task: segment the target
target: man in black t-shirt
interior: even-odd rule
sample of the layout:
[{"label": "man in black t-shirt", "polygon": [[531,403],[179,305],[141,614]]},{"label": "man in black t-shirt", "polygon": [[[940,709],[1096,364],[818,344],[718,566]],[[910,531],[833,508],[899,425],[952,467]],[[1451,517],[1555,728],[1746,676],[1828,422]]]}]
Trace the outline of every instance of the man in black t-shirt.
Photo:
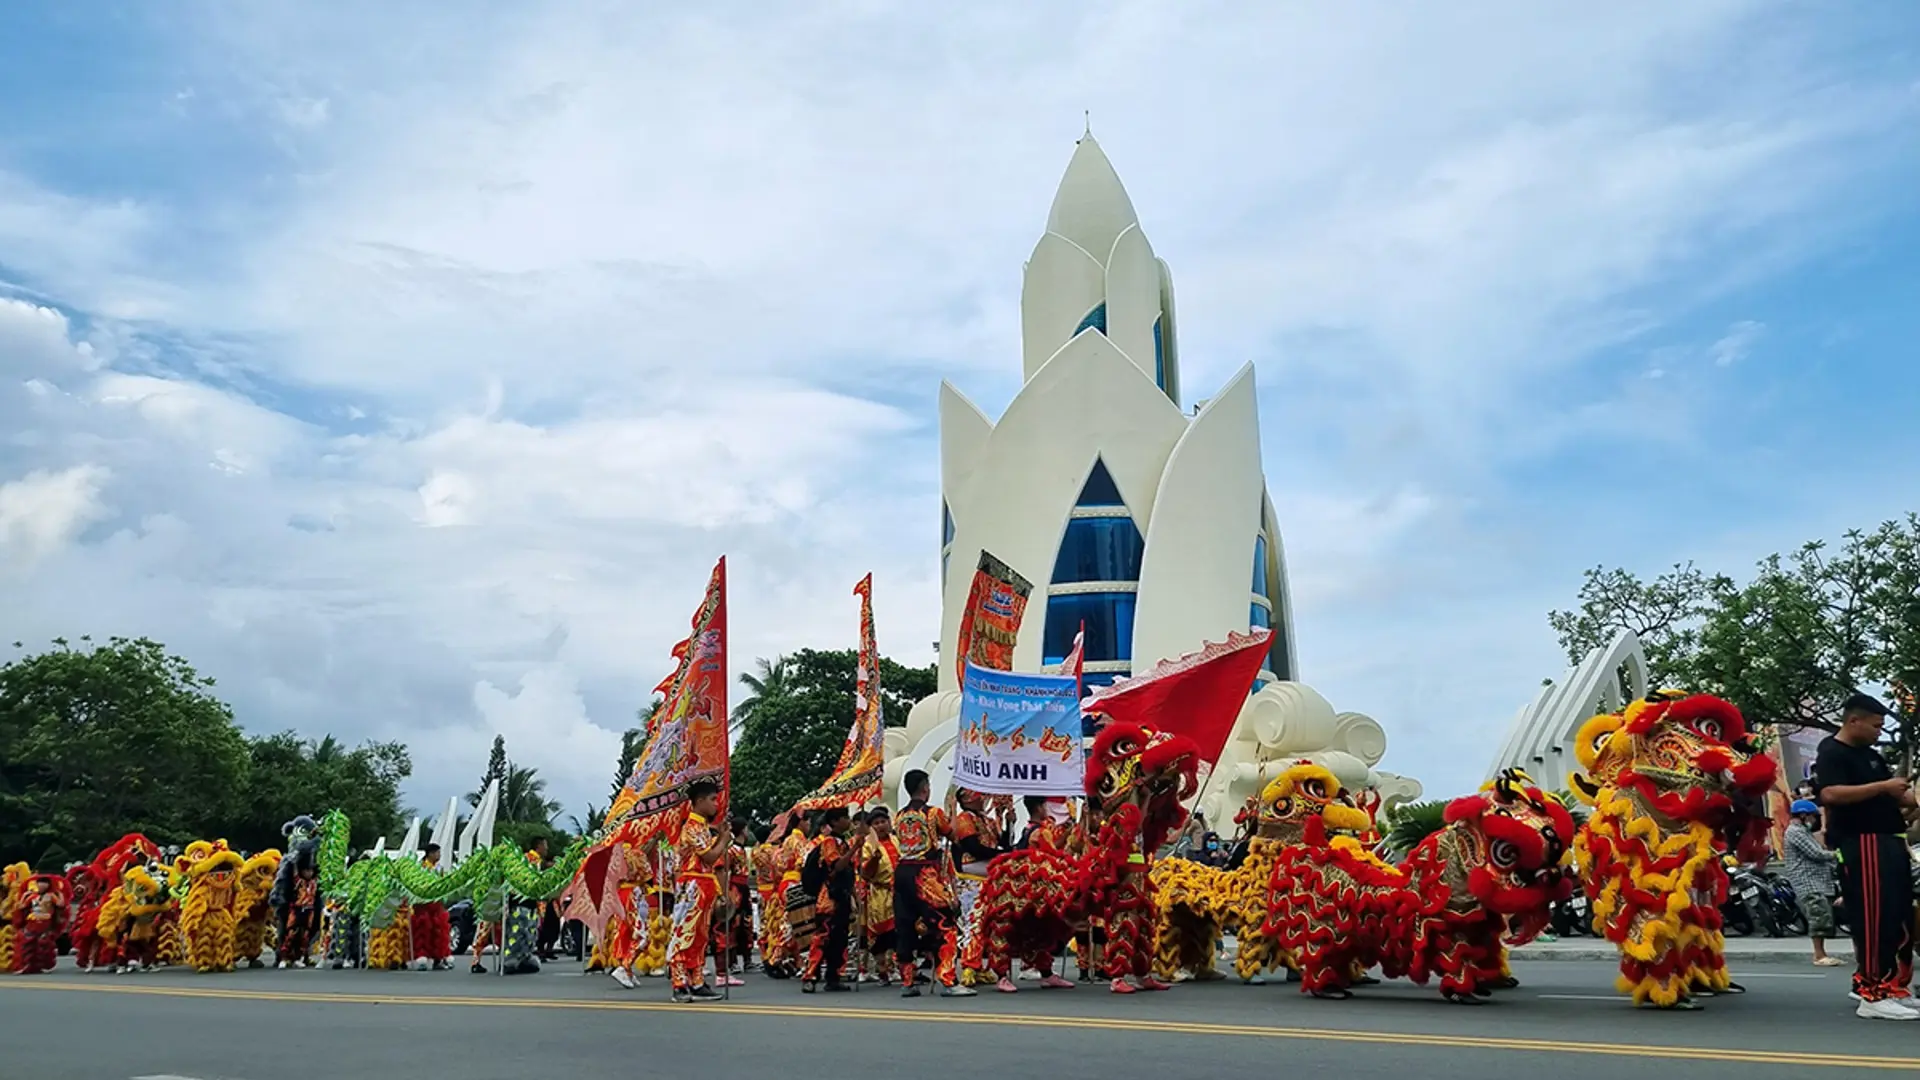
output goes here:
[{"label": "man in black t-shirt", "polygon": [[1856,693],[1843,704],[1840,732],[1822,741],[1817,752],[1813,778],[1820,802],[1827,808],[1827,841],[1842,854],[1842,891],[1851,919],[1857,966],[1854,983],[1861,1018],[1920,1021],[1920,1012],[1908,988],[1912,978],[1914,903],[1910,862],[1904,839],[1907,813],[1917,806],[1912,782],[1895,776],[1876,748],[1889,709],[1871,696]]}]

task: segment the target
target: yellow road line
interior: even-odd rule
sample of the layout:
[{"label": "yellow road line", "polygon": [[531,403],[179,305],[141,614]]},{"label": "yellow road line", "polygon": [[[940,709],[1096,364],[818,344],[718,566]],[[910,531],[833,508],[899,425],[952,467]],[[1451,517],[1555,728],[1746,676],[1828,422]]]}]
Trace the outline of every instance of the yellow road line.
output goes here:
[{"label": "yellow road line", "polygon": [[427,996],[85,984],[50,980],[10,980],[0,983],[0,990],[96,993],[251,1001],[447,1007],[493,1007],[633,1012],[675,1011],[684,1015],[744,1015],[809,1019],[863,1020],[1038,1028],[1071,1028],[1202,1036],[1234,1036],[1270,1039],[1605,1056],[1829,1068],[1920,1071],[1920,1057],[1886,1057],[1713,1047],[1614,1044],[1386,1031],[1346,1031],[1110,1017],[1046,1016],[1018,1014],[767,1005],[738,1002],[693,1008],[661,1002],[561,1000],[551,999]]}]

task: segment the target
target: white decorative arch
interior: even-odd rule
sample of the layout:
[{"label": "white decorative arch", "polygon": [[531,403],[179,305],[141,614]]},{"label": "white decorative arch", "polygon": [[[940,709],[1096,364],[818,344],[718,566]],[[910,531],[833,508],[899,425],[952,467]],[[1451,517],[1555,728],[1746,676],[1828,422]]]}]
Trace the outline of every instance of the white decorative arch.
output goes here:
[{"label": "white decorative arch", "polygon": [[[1516,714],[1499,752],[1485,775],[1490,780],[1506,767],[1526,770],[1540,784],[1558,788],[1575,765],[1574,740],[1581,726],[1594,715],[1620,710],[1628,701],[1644,697],[1649,691],[1649,666],[1642,643],[1632,631],[1621,630],[1603,646],[1593,650],[1557,682],[1547,682],[1535,699]],[[1623,689],[1621,675],[1624,669],[1626,685]]]}]

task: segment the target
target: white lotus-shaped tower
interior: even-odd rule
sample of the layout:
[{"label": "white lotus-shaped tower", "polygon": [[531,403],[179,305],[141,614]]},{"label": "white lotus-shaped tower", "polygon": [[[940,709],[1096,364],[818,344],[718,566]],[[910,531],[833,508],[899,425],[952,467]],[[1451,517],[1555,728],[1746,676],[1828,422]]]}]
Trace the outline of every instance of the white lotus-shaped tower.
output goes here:
[{"label": "white lotus-shaped tower", "polygon": [[[1293,625],[1279,528],[1265,484],[1253,366],[1243,366],[1217,395],[1183,411],[1173,287],[1167,264],[1156,256],[1112,164],[1090,133],[1078,143],[1025,273],[1022,296],[1024,385],[996,424],[948,382],[941,386],[943,612],[939,693],[916,706],[905,729],[890,730],[890,776],[944,761],[955,735],[958,692],[952,663],[960,621],[981,551],[990,552],[1034,583],[1013,656],[1016,671],[1058,670],[1084,624],[1086,681],[1098,685],[1256,627],[1273,631],[1269,655],[1201,807],[1232,807],[1257,790],[1274,754],[1341,753],[1350,783],[1378,783],[1371,769],[1386,747],[1378,725],[1353,713],[1341,724],[1297,723],[1285,739],[1275,712],[1300,712],[1299,702],[1279,693],[1297,677]],[[1276,739],[1262,742],[1250,720],[1263,709]],[[934,768],[935,784],[944,785],[950,770]]]}]

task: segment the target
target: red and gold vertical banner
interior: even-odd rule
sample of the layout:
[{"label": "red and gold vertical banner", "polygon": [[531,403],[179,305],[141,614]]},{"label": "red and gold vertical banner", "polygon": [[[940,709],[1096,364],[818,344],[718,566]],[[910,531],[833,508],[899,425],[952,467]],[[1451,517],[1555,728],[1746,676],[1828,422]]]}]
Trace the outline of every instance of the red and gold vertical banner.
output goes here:
[{"label": "red and gold vertical banner", "polygon": [[1011,671],[1018,631],[1033,586],[1029,581],[991,553],[982,552],[958,630],[955,659],[957,685],[964,685],[966,664],[997,671]]},{"label": "red and gold vertical banner", "polygon": [[686,802],[686,787],[697,778],[714,778],[722,784],[722,803],[724,812],[730,766],[727,739],[727,645],[725,557],[714,568],[705,596],[692,621],[692,634],[673,649],[679,663],[674,674],[655,689],[667,695],[649,722],[649,737],[626,783],[609,810],[603,830],[610,834],[626,822],[647,819],[640,832],[648,835],[677,820]]},{"label": "red and gold vertical banner", "polygon": [[861,599],[860,632],[855,695],[855,717],[837,764],[820,788],[796,804],[794,810],[807,811],[879,801],[884,763],[884,718],[881,691],[880,656],[878,652],[872,608],[872,574],[865,576],[853,591]]}]

